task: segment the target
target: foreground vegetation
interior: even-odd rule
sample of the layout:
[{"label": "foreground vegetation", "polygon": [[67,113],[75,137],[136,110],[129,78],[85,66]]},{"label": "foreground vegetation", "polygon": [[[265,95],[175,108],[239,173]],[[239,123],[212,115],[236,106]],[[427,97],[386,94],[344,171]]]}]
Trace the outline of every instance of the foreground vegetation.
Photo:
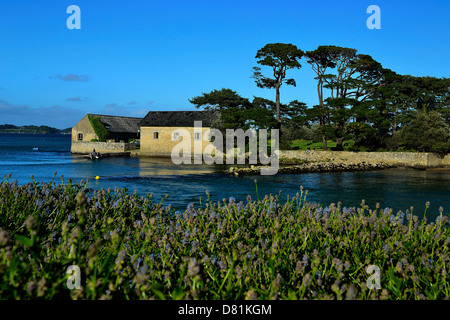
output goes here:
[{"label": "foreground vegetation", "polygon": [[[301,187],[296,197],[282,201],[276,196],[268,196],[256,201],[248,197],[246,202],[238,202],[231,197],[218,203],[202,202],[199,208],[189,205],[185,211],[176,211],[160,202],[153,202],[151,195],[141,196],[136,193],[130,194],[123,190],[88,190],[85,183],[64,182],[62,177],[61,182],[39,183],[33,181],[21,186],[6,179],[0,183],[0,298],[6,299],[284,299],[448,299],[450,295],[450,278],[448,273],[450,236],[449,220],[442,208],[436,221],[427,221],[426,212],[421,212],[421,218],[409,211],[395,213],[388,209],[368,209],[363,200],[360,208],[343,208],[338,204],[323,208],[305,202],[307,193]],[[80,266],[82,289],[68,290],[66,269],[72,265]],[[368,265],[377,265],[381,272],[381,289],[368,289]]]}]

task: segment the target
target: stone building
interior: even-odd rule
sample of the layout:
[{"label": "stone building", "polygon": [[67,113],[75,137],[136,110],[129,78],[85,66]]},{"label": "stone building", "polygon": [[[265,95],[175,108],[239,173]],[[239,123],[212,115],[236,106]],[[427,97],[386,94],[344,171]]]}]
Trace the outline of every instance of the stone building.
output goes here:
[{"label": "stone building", "polygon": [[[189,134],[192,140],[192,149],[191,153],[194,154],[194,142],[202,141],[202,150],[210,143],[205,135],[207,130],[211,128],[212,124],[219,118],[220,114],[216,111],[150,111],[142,120],[139,124],[140,128],[141,141],[140,146],[140,153],[143,155],[148,155],[166,157],[170,157],[172,150],[182,139],[177,129],[185,129]],[[201,129],[195,129],[194,124],[195,121],[201,121]]]},{"label": "stone building", "polygon": [[[85,154],[91,152],[94,148],[101,153],[116,152],[122,152],[131,147],[127,146],[127,142],[131,139],[140,139],[140,131],[139,124],[142,118],[126,117],[106,115],[90,114],[86,114],[72,129],[72,137],[71,152],[76,153]],[[98,119],[107,131],[106,142],[97,142],[98,137],[88,117],[98,118]]]},{"label": "stone building", "polygon": [[107,142],[126,142],[130,139],[139,139],[139,122],[143,119],[141,118],[128,117],[105,115],[92,114],[88,114],[80,120],[72,129],[72,141],[92,141],[98,138],[89,120],[89,115],[93,117],[98,117],[100,121],[109,132],[107,138]]}]

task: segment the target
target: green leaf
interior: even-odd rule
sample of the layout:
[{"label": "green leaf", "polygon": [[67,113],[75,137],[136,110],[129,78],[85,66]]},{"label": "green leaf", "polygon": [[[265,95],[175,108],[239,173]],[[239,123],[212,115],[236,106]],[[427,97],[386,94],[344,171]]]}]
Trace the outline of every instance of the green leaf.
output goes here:
[{"label": "green leaf", "polygon": [[156,289],[150,289],[154,292],[153,293],[157,295],[159,299],[164,300],[166,300],[166,298],[164,294],[160,291]]},{"label": "green leaf", "polygon": [[32,239],[29,238],[22,235],[16,235],[15,238],[16,240],[26,246],[32,246],[33,244],[33,243]]}]

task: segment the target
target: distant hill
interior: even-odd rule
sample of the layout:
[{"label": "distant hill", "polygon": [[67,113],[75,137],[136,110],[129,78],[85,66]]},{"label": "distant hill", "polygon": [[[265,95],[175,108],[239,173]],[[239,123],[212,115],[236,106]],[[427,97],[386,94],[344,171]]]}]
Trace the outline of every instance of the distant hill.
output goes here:
[{"label": "distant hill", "polygon": [[3,124],[5,125],[0,125],[0,133],[12,133],[35,134],[70,134],[72,128],[67,128],[62,130],[47,126],[37,126],[33,125],[17,126],[9,124]]}]

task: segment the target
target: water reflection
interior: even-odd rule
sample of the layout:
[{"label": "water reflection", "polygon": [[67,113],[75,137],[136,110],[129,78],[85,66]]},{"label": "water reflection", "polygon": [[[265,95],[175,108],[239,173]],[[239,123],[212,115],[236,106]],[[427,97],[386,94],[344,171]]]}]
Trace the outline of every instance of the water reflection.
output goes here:
[{"label": "water reflection", "polygon": [[136,158],[139,171],[139,175],[145,177],[145,176],[174,175],[181,175],[200,174],[215,173],[219,172],[225,168],[225,166],[216,165],[198,164],[180,164],[178,165],[174,164],[170,158]]}]

